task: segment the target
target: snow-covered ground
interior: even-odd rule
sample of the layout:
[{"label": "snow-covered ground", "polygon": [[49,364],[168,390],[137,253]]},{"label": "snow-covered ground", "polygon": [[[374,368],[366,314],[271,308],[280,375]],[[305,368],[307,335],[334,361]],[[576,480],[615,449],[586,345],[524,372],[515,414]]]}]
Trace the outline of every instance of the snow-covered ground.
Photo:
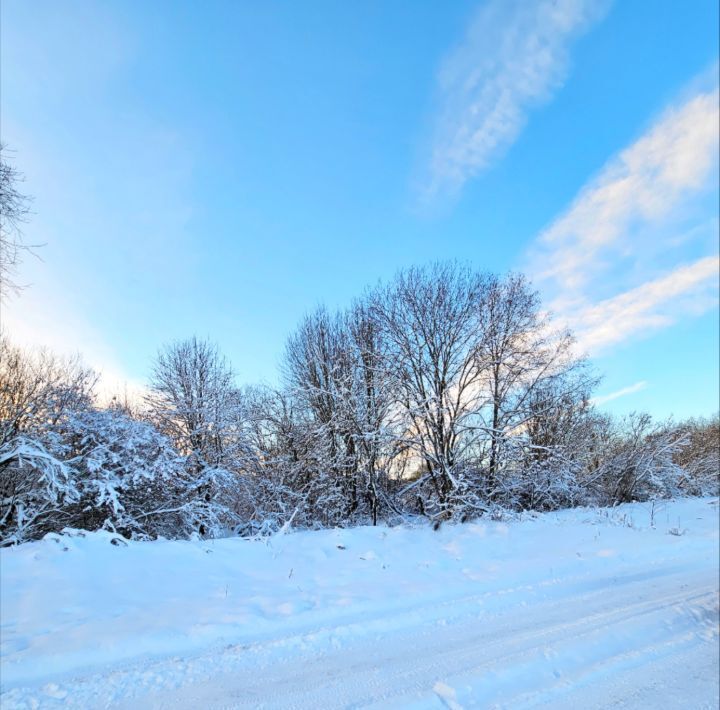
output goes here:
[{"label": "snow-covered ground", "polygon": [[293,533],[269,539],[111,544],[107,534],[53,538],[0,552],[1,694],[2,710],[19,707],[225,708],[248,707],[387,707],[718,708],[718,503],[716,498],[656,504],[635,504],[608,510],[573,510],[510,522],[480,522],[431,530],[425,527],[371,528]]}]

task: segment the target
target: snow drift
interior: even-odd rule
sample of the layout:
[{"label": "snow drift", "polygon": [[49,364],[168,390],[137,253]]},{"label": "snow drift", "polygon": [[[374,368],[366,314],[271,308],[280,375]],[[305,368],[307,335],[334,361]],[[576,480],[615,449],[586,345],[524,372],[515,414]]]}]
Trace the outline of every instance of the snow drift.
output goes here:
[{"label": "snow drift", "polygon": [[638,708],[657,693],[666,707],[716,707],[718,695],[718,499],[691,499],[532,515],[513,521],[448,525],[434,531],[426,527],[372,527],[291,533],[264,539],[128,542],[109,533],[54,536],[1,551],[2,707],[337,707],[373,705],[430,707],[572,705],[601,706],[611,695]]}]

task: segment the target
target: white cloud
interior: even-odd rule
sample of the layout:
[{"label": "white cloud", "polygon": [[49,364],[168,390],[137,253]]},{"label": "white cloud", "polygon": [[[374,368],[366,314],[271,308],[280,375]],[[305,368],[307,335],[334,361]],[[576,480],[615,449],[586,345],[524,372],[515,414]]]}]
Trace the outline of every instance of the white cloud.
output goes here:
[{"label": "white cloud", "polygon": [[[609,162],[595,179],[584,188],[568,210],[541,234],[536,262],[538,267],[537,279],[554,279],[563,289],[573,289],[583,286],[603,265],[602,257],[614,249],[627,252],[629,232],[638,224],[662,222],[683,199],[704,186],[716,163],[718,149],[719,95],[716,87],[710,91],[699,93],[680,106],[669,109],[640,139]],[[607,260],[604,265],[611,266],[613,260]]]},{"label": "white cloud", "polygon": [[609,3],[604,0],[490,0],[476,12],[461,43],[443,60],[438,79],[439,109],[434,136],[426,197],[433,198],[442,194],[454,195],[460,191],[465,182],[483,170],[515,141],[522,129],[530,108],[549,100],[565,80],[568,70],[568,49],[571,41],[604,15]]},{"label": "white cloud", "polygon": [[622,397],[633,394],[645,389],[648,383],[645,381],[639,381],[639,382],[606,395],[595,397],[591,399],[591,403],[598,406]]},{"label": "white cloud", "polygon": [[580,347],[584,350],[595,353],[629,338],[672,325],[684,315],[699,315],[716,306],[718,301],[717,289],[720,270],[720,259],[716,256],[703,258],[691,264],[679,267],[668,274],[613,297],[581,309],[569,318],[577,334]]},{"label": "white cloud", "polygon": [[693,93],[664,112],[638,140],[615,156],[580,192],[568,209],[542,232],[530,249],[528,269],[550,303],[550,309],[577,333],[581,349],[594,355],[625,341],[671,326],[684,316],[700,315],[718,304],[717,207],[717,181],[719,102],[717,65],[710,74],[695,81]]}]

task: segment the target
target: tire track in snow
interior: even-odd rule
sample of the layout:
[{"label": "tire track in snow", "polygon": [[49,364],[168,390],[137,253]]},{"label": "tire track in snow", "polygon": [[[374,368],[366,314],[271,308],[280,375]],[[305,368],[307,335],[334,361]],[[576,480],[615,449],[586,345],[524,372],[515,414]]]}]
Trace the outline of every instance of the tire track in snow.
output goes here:
[{"label": "tire track in snow", "polygon": [[603,584],[593,591],[544,600],[530,606],[516,604],[493,613],[486,611],[486,595],[458,599],[454,622],[397,628],[380,640],[372,631],[372,625],[382,626],[382,617],[370,621],[364,635],[357,624],[242,648],[236,647],[192,658],[162,661],[77,679],[39,694],[28,688],[11,691],[4,699],[18,703],[43,697],[42,707],[51,707],[56,700],[65,707],[189,708],[302,707],[440,707],[449,701],[432,689],[437,685],[457,691],[452,702],[469,707],[534,707],[542,701],[573,701],[573,694],[634,667],[717,645],[717,582],[710,570],[704,574],[653,569],[650,574],[618,575],[612,580],[586,580],[588,585]]}]

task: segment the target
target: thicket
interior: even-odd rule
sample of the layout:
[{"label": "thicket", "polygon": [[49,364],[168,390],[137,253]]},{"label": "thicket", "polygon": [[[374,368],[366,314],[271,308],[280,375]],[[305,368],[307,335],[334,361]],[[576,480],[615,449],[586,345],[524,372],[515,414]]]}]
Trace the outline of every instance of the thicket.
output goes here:
[{"label": "thicket", "polygon": [[268,533],[286,525],[318,527],[399,521],[420,515],[435,524],[513,510],[546,510],[578,505],[617,503],[658,497],[717,494],[720,450],[719,418],[658,424],[642,413],[619,419],[597,412],[590,397],[598,381],[586,360],[576,354],[572,334],[555,326],[523,276],[502,277],[479,273],[457,264],[438,264],[400,272],[392,282],[369,291],[345,311],[332,313],[322,308],[307,316],[287,341],[280,387],[239,387],[230,365],[213,344],[194,338],[165,346],[157,356],[143,401],[99,407],[94,392],[97,377],[80,362],[15,347],[6,335],[0,337],[0,545],[19,543],[67,528],[108,529],[138,539]]}]

